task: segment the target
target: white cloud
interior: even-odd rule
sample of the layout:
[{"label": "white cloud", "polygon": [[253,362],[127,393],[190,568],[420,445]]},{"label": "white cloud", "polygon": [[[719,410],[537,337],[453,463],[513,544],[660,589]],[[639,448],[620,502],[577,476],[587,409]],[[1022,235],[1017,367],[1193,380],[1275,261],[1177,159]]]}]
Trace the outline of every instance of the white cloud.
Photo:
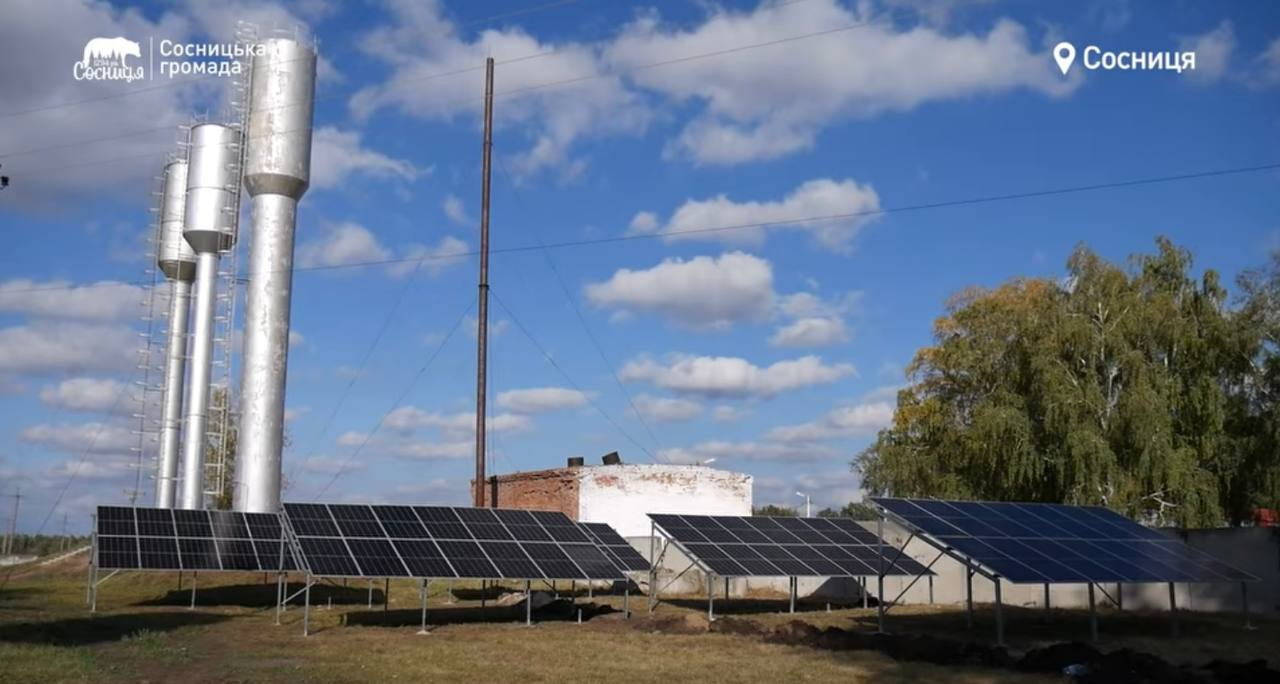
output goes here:
[{"label": "white cloud", "polygon": [[335,441],[339,446],[353,447],[362,445],[368,438],[367,433],[355,431],[347,431],[337,437]]},{"label": "white cloud", "polygon": [[38,321],[31,324],[0,329],[0,372],[25,373],[69,373],[89,371],[126,371],[136,363],[139,339],[132,328],[122,325],[107,325],[70,322],[46,322]]},{"label": "white cloud", "polygon": [[[595,46],[573,43],[546,43],[515,27],[483,30],[469,42],[444,15],[440,4],[401,0],[387,2],[394,21],[365,35],[360,43],[365,52],[393,68],[386,82],[360,90],[351,98],[350,107],[356,118],[365,118],[382,109],[395,109],[412,116],[433,121],[476,120],[483,104],[483,65],[486,57],[493,56],[501,66],[495,82],[495,127],[499,130],[516,129],[526,137],[527,147],[507,162],[517,180],[552,168],[568,179],[582,172],[586,161],[574,155],[574,145],[584,138],[640,131],[649,119],[641,98],[625,89],[620,78],[606,75]],[[526,89],[571,78],[584,80],[551,88]],[[542,53],[538,59],[503,62]]]},{"label": "white cloud", "polygon": [[[426,411],[412,406],[403,406],[388,414],[383,422],[383,426],[389,429],[406,432],[422,428],[436,428],[447,434],[456,435],[474,433],[476,417],[474,412],[463,412],[451,414],[444,414]],[[526,416],[510,413],[486,415],[488,432],[505,432],[522,430],[529,427],[530,421]]]},{"label": "white cloud", "polygon": [[634,397],[635,408],[644,419],[655,422],[678,422],[691,420],[699,416],[703,409],[702,405],[694,401],[686,399],[654,396],[642,394]]},{"label": "white cloud", "polygon": [[730,405],[717,405],[713,411],[713,416],[716,421],[724,423],[729,423],[736,422],[742,418],[748,412],[738,407]]},{"label": "white cloud", "polygon": [[407,441],[391,446],[390,451],[394,454],[405,458],[419,460],[442,460],[466,458],[475,454],[475,445],[474,441],[459,440],[448,442],[435,442]]},{"label": "white cloud", "polygon": [[340,473],[349,473],[364,469],[365,462],[344,458],[314,457],[307,460],[302,467],[303,471],[310,474],[325,475],[334,475]]},{"label": "white cloud", "polygon": [[827,365],[818,357],[812,355],[778,362],[766,367],[758,367],[742,358],[676,355],[663,364],[648,358],[630,361],[622,369],[619,376],[624,380],[643,380],[677,393],[711,397],[771,397],[781,393],[811,386],[831,383],[855,373],[854,366],[844,363]]},{"label": "white cloud", "polygon": [[1256,67],[1256,72],[1251,79],[1252,84],[1262,87],[1271,85],[1280,84],[1280,36],[1272,41],[1262,53],[1255,59]]},{"label": "white cloud", "polygon": [[116,454],[127,453],[138,446],[138,436],[129,428],[116,424],[96,422],[77,424],[39,424],[28,427],[20,431],[19,436],[24,442],[44,445],[62,451],[73,453]]},{"label": "white cloud", "polygon": [[384,179],[398,179],[411,182],[430,170],[424,171],[406,160],[396,159],[362,147],[360,133],[356,131],[342,131],[329,125],[314,130],[311,175],[312,186],[318,189],[326,189],[340,186],[355,174]]},{"label": "white cloud", "polygon": [[[791,230],[808,232],[821,247],[847,253],[860,229],[874,218],[880,207],[879,196],[871,186],[859,184],[853,180],[813,179],[802,184],[782,199],[771,201],[736,201],[723,194],[704,200],[686,200],[663,226],[649,231],[664,235],[667,240],[689,240],[714,241],[731,244],[762,245],[769,231]],[[648,228],[648,219],[641,219],[642,212],[631,221],[634,232],[637,221]]]},{"label": "white cloud", "polygon": [[311,409],[305,406],[300,407],[286,407],[284,418],[285,422],[290,423],[310,413]]},{"label": "white cloud", "polygon": [[503,391],[497,395],[497,405],[506,410],[521,414],[537,414],[584,406],[590,401],[591,395],[585,392],[573,389],[560,387],[538,387]]},{"label": "white cloud", "polygon": [[0,312],[23,314],[34,317],[102,321],[134,321],[140,319],[142,312],[140,305],[147,290],[139,286],[117,281],[102,281],[77,285],[64,280],[42,282],[25,279],[15,279],[0,283]]},{"label": "white cloud", "polygon": [[404,262],[390,265],[387,270],[392,276],[399,277],[420,269],[433,277],[437,276],[449,267],[465,262],[469,248],[466,242],[451,236],[444,236],[435,245],[411,244],[404,251]]},{"label": "white cloud", "polygon": [[1226,74],[1236,42],[1233,24],[1225,20],[1214,29],[1202,35],[1185,37],[1180,40],[1180,49],[1184,51],[1193,51],[1196,55],[1196,68],[1187,74],[1196,81],[1205,84],[1217,81]]},{"label": "white cloud", "polygon": [[794,425],[777,427],[770,431],[766,437],[771,441],[784,442],[800,442],[804,443],[841,438],[870,436],[893,423],[894,404],[887,401],[870,401],[849,406],[839,407],[827,413],[815,421]]},{"label": "white cloud", "polygon": [[861,25],[847,31],[683,63],[677,68],[642,69],[629,76],[637,85],[699,110],[666,152],[704,164],[730,164],[768,159],[812,147],[821,129],[851,117],[869,117],[885,111],[907,111],[926,103],[1025,89],[1053,96],[1069,94],[1081,78],[1061,79],[1046,52],[1032,46],[1026,30],[1018,23],[1002,18],[986,34],[939,30],[928,26],[898,27],[891,19],[878,17],[868,3],[848,10],[835,0],[812,0],[800,3],[764,4],[744,12],[712,6],[706,21],[689,29],[661,22],[656,13],[647,13],[626,27],[605,52],[607,60],[622,68],[633,68],[683,55],[702,54],[826,31],[843,26]]},{"label": "white cloud", "polygon": [[411,244],[404,247],[400,256],[383,244],[371,230],[355,222],[327,224],[319,236],[297,247],[297,263],[302,268],[318,268],[352,266],[385,262],[385,272],[392,277],[403,277],[419,269],[433,277],[464,260],[469,245],[453,236],[442,237],[435,245]]},{"label": "white cloud", "polygon": [[754,505],[759,506],[770,504],[796,509],[803,512],[804,500],[796,495],[796,491],[809,495],[815,513],[825,507],[838,509],[851,502],[863,501],[864,493],[857,475],[847,468],[838,470],[801,472],[784,476],[757,476],[754,480]]},{"label": "white cloud", "polygon": [[353,222],[344,222],[328,225],[323,233],[314,239],[299,246],[297,250],[297,261],[299,266],[306,268],[342,266],[389,260],[392,255],[391,251],[382,245],[374,234],[365,227]]},{"label": "white cloud", "polygon": [[772,267],[768,261],[742,252],[730,252],[717,258],[702,256],[687,260],[667,259],[652,268],[644,270],[619,269],[608,281],[586,285],[586,295],[594,305],[629,311],[639,311],[659,314],[689,328],[700,329],[725,329],[737,322],[766,320],[772,311],[774,300]]},{"label": "white cloud", "polygon": [[446,216],[453,222],[459,225],[466,226],[470,226],[474,223],[472,219],[466,212],[461,199],[456,195],[448,194],[442,204],[442,208]]},{"label": "white cloud", "polygon": [[305,345],[306,339],[303,334],[295,330],[290,330],[288,337],[288,346],[291,348],[296,348]]},{"label": "white cloud", "polygon": [[[508,319],[491,319],[488,324],[487,333],[490,339],[498,337],[504,334],[510,329],[511,321]],[[464,318],[462,326],[467,336],[473,340],[477,339],[478,333],[478,325],[479,321],[477,317],[469,315]]]},{"label": "white cloud", "polygon": [[768,340],[771,345],[781,347],[812,347],[827,346],[842,343],[848,340],[848,332],[843,321],[833,317],[812,317],[799,319],[778,329]]},{"label": "white cloud", "polygon": [[44,387],[40,392],[40,400],[47,405],[75,411],[102,412],[112,411],[126,415],[137,412],[138,404],[135,390],[124,382],[102,378],[79,377],[66,380],[56,385]]},{"label": "white cloud", "polygon": [[823,445],[803,444],[796,445],[766,442],[754,442],[706,441],[691,446],[663,449],[656,454],[658,460],[663,463],[686,464],[703,463],[713,458],[719,461],[742,460],[748,461],[811,462],[828,460],[843,455],[839,451]]}]

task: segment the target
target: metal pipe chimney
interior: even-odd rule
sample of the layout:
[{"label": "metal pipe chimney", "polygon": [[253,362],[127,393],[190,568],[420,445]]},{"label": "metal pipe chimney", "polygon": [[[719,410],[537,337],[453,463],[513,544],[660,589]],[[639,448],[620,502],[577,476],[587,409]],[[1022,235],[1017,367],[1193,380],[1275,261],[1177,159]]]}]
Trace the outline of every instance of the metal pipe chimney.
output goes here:
[{"label": "metal pipe chimney", "polygon": [[169,282],[170,307],[169,311],[162,406],[160,446],[156,482],[156,505],[160,508],[174,508],[178,471],[187,351],[188,325],[191,290],[196,270],[196,255],[184,238],[183,233],[189,163],[185,159],[169,162],[165,169],[162,199],[160,210],[160,229],[157,259],[158,266]]},{"label": "metal pipe chimney", "polygon": [[185,429],[183,435],[181,509],[204,509],[204,464],[208,403],[211,383],[217,272],[221,252],[232,248],[236,238],[237,212],[235,188],[239,180],[239,148],[242,136],[233,128],[216,124],[200,124],[191,129],[190,137],[184,236],[197,257],[190,377],[187,393]]},{"label": "metal pipe chimney", "polygon": [[295,230],[297,204],[309,185],[316,58],[314,49],[294,39],[274,38],[262,41],[251,67],[244,182],[251,197],[252,226],[242,362],[241,405],[234,501],[235,511],[276,512],[280,507],[284,415]]}]

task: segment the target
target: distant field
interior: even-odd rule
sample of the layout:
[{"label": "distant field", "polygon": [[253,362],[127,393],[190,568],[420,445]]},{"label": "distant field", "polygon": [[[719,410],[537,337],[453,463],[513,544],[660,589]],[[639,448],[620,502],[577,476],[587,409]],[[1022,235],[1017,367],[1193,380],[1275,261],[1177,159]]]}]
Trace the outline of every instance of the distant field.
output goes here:
[{"label": "distant field", "polygon": [[[568,614],[525,628],[522,607],[479,609],[477,590],[459,586],[460,601],[446,606],[445,583],[433,583],[430,612],[432,635],[415,635],[419,616],[416,584],[393,581],[389,610],[366,608],[366,584],[313,590],[312,637],[301,636],[301,610],[288,610],[280,627],[273,624],[274,585],[261,575],[221,573],[199,577],[198,609],[188,611],[190,577],[179,592],[174,573],[138,573],[117,575],[102,586],[97,615],[84,608],[85,557],[79,556],[49,567],[17,569],[0,592],[0,681],[95,681],[261,682],[440,681],[492,682],[627,681],[745,681],[749,682],[872,681],[1044,682],[1061,679],[980,667],[960,668],[896,661],[873,651],[832,651],[764,643],[757,638],[711,633],[674,634],[638,627],[644,619],[644,597],[632,597],[637,615],[629,623],[615,613],[575,624]],[[1105,613],[1103,625],[1113,644],[1159,653],[1171,661],[1264,657],[1280,640],[1275,622],[1265,622],[1259,631],[1246,632],[1228,618],[1188,618],[1183,624],[1187,639],[1169,640],[1164,616]],[[797,616],[816,625],[875,628],[875,610],[839,610],[828,613],[819,605],[791,616],[774,612],[782,603],[756,600],[722,603],[728,613],[767,624],[781,624]],[[1032,611],[1010,611],[1008,629],[1011,645],[1025,649],[1049,639],[1080,638],[1087,627],[1082,614],[1056,610],[1051,623]],[[890,628],[961,636],[964,612],[949,609],[897,609],[891,615]],[[697,624],[706,605],[694,599],[661,604],[658,615]],[[972,638],[989,637],[990,617],[982,612]],[[595,596],[595,602],[621,607],[621,597]]]}]

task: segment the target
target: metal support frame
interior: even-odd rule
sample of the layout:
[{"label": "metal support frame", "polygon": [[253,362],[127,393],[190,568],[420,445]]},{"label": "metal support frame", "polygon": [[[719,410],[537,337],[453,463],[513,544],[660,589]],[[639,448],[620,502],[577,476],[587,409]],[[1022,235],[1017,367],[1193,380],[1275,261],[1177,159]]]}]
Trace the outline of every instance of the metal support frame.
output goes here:
[{"label": "metal support frame", "polygon": [[367,608],[371,610],[373,603],[372,604],[373,596],[374,581],[372,578],[368,580],[367,603]]},{"label": "metal support frame", "polygon": [[708,571],[707,576],[708,613],[708,618],[709,622],[715,622],[714,605],[714,594],[713,589],[714,575]]},{"label": "metal support frame", "polygon": [[390,578],[384,578],[384,612],[389,612],[389,596]]},{"label": "metal support frame", "polygon": [[1051,608],[1050,589],[1050,583],[1044,583],[1043,588],[1043,592],[1044,599],[1043,601],[1046,614],[1050,612]]},{"label": "metal support frame", "polygon": [[121,571],[119,570],[113,570],[103,578],[98,575],[99,570],[95,563],[92,572],[90,608],[90,612],[96,612],[97,599],[98,595],[98,587],[113,577]]},{"label": "metal support frame", "polygon": [[430,633],[427,629],[427,608],[428,596],[429,580],[423,579],[420,589],[421,607],[421,617],[420,630],[416,633],[419,635],[429,635]]},{"label": "metal support frame", "polygon": [[878,563],[877,574],[878,585],[877,590],[877,604],[878,632],[885,633],[885,628],[884,619],[885,615],[884,610],[884,541],[883,537],[885,516],[882,514],[877,519],[877,561]]},{"label": "metal support frame", "polygon": [[1001,582],[998,578],[994,580],[995,608],[996,630],[996,643],[1000,646],[1004,646],[1004,627],[1002,597],[1002,587]]},{"label": "metal support frame", "polygon": [[1088,596],[1091,640],[1095,642],[1098,641],[1098,624],[1095,601],[1095,592],[1093,583],[1088,583]]},{"label": "metal support frame", "polygon": [[967,562],[965,565],[966,589],[966,606],[967,610],[966,615],[966,624],[968,629],[972,630],[974,621],[974,607],[972,585],[972,580],[974,572]]},{"label": "metal support frame", "polygon": [[531,580],[525,580],[526,606],[526,626],[532,626],[532,601]]},{"label": "metal support frame", "polygon": [[859,578],[860,589],[862,597],[862,608],[865,609],[869,607],[869,597],[867,592],[866,579],[865,575]]},{"label": "metal support frame", "polygon": [[285,575],[282,573],[277,573],[276,588],[276,599],[274,625],[281,625],[280,617],[282,610],[284,587],[287,583],[284,579]]},{"label": "metal support frame", "polygon": [[1244,628],[1247,630],[1251,630],[1255,629],[1251,622],[1248,600],[1247,583],[1242,581],[1240,584],[1241,588],[1242,610],[1244,621]]},{"label": "metal support frame", "polygon": [[932,604],[932,581],[933,575],[928,573],[937,561],[941,559],[945,554],[940,552],[925,568],[926,573],[917,574],[907,586],[901,590],[897,596],[891,600],[885,608],[885,613],[892,609],[919,580],[923,576],[928,576],[930,585],[930,601]]},{"label": "metal support frame", "polygon": [[191,594],[189,610],[194,610],[196,606],[196,600],[197,584],[198,572],[193,571],[192,575]]},{"label": "metal support frame", "polygon": [[1117,581],[1116,587],[1115,604],[1117,611],[1123,611],[1123,584]]},{"label": "metal support frame", "polygon": [[790,601],[789,606],[789,612],[793,614],[795,613],[795,608],[798,589],[798,577],[789,577],[789,597]]},{"label": "metal support frame", "polygon": [[628,580],[624,586],[624,594],[623,605],[624,619],[629,619],[630,615],[629,606],[629,588],[630,580]]},{"label": "metal support frame", "polygon": [[1171,636],[1178,639],[1180,630],[1179,625],[1175,583],[1169,581],[1168,585],[1169,595],[1169,602],[1171,618]]},{"label": "metal support frame", "polygon": [[724,599],[728,600],[730,596],[730,578],[725,576],[724,581]]},{"label": "metal support frame", "polygon": [[309,635],[310,592],[311,587],[314,582],[310,572],[307,572],[305,579],[305,585],[303,591],[305,595],[303,625],[303,633],[304,637]]}]

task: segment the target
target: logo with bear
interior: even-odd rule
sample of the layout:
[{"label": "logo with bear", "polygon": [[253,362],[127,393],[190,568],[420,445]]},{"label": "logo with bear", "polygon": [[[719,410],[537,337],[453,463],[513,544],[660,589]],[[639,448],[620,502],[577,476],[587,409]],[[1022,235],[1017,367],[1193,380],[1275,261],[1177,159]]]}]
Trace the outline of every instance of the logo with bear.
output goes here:
[{"label": "logo with bear", "polygon": [[130,64],[126,59],[131,58],[141,59],[141,52],[139,43],[123,37],[97,37],[88,41],[84,47],[81,60],[73,66],[73,75],[76,80],[121,80],[130,82],[144,78],[146,69],[140,64]]}]

